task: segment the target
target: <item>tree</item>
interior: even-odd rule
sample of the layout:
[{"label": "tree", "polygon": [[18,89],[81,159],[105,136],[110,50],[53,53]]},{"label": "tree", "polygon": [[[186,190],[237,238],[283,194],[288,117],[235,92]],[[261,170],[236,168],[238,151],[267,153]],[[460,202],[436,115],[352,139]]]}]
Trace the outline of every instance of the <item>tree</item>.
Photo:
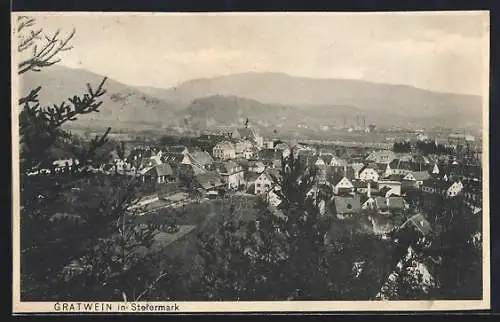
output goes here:
[{"label": "tree", "polygon": [[[300,161],[291,154],[282,164],[281,175],[276,179],[277,193],[282,201],[277,208],[269,204],[265,199],[261,199],[255,204],[256,218],[247,222],[239,220],[237,211],[222,219],[215,233],[210,233],[200,239],[200,279],[194,288],[197,292],[198,299],[213,300],[294,300],[372,299],[379,290],[384,280],[387,270],[393,267],[390,250],[385,243],[372,236],[361,234],[341,221],[337,222],[328,217],[321,217],[318,207],[319,200],[306,197],[307,193],[315,183],[315,173],[313,168],[304,167]],[[342,235],[331,235],[331,225],[339,226]],[[363,266],[360,273],[355,273],[357,265]],[[325,240],[326,234],[330,234],[330,243]]]},{"label": "tree", "polygon": [[411,152],[411,146],[410,142],[406,141],[402,141],[404,142],[394,142],[393,147],[393,151],[397,153],[406,153]]},{"label": "tree", "polygon": [[447,199],[442,199],[442,209],[441,216],[437,218],[437,224],[441,227],[440,232],[433,241],[434,247],[428,252],[434,256],[440,258],[440,264],[437,271],[437,277],[440,283],[440,291],[438,296],[443,299],[480,299],[482,295],[482,254],[481,217],[472,213],[470,206],[466,204],[461,196]]},{"label": "tree", "polygon": [[[147,267],[143,264],[144,256],[138,256],[139,250],[151,244],[153,231],[141,229],[133,223],[127,210],[137,198],[135,178],[113,177],[88,171],[87,165],[98,164],[109,160],[110,143],[106,136],[110,130],[88,142],[84,142],[62,128],[66,123],[76,120],[79,115],[97,112],[102,103],[101,98],[106,92],[104,88],[105,77],[95,90],[88,84],[86,93],[72,96],[58,105],[43,106],[38,98],[42,86],[30,90],[28,94],[19,99],[20,162],[21,210],[20,214],[21,268],[21,299],[58,300],[62,298],[116,299],[128,296],[136,289],[148,289]],[[18,74],[37,72],[60,61],[59,54],[72,48],[69,44],[75,31],[62,38],[59,31],[47,36],[43,30],[35,28],[36,21],[31,17],[21,16],[17,20],[18,48],[21,58],[18,67]],[[74,164],[70,171],[60,175],[55,174],[43,175],[41,170],[51,168],[54,147],[59,148],[81,161]]]}]

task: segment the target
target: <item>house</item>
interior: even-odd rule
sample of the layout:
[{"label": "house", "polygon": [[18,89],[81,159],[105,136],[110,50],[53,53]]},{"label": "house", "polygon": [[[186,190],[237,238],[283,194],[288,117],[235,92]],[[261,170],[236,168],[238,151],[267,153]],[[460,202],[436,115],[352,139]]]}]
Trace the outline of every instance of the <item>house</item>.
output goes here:
[{"label": "house", "polygon": [[282,200],[278,193],[278,191],[274,189],[271,189],[266,195],[267,203],[268,201],[269,205],[275,208],[279,206],[282,202]]},{"label": "house", "polygon": [[222,178],[226,182],[229,189],[239,189],[240,187],[245,185],[245,178],[243,168],[240,164],[232,160],[224,162],[214,162],[213,167]]},{"label": "house", "polygon": [[194,180],[200,191],[203,195],[212,194],[216,193],[217,195],[225,188],[226,184],[221,176],[217,172],[211,171],[206,171],[208,172],[201,173],[194,176]]},{"label": "house", "polygon": [[255,191],[254,191],[256,195],[262,194],[267,192],[274,188],[278,180],[279,176],[278,172],[272,170],[274,170],[275,169],[271,169],[267,168],[269,169],[264,170],[261,174],[255,181]]},{"label": "house", "polygon": [[221,160],[227,160],[236,158],[236,150],[235,146],[232,142],[228,141],[223,141],[216,144],[213,149],[213,154],[214,158]]},{"label": "house", "polygon": [[258,152],[258,159],[264,163],[264,165],[275,168],[280,168],[281,166],[282,155],[281,152],[275,149],[263,149],[259,151]]},{"label": "house", "polygon": [[235,151],[237,157],[242,157],[244,153],[245,150],[250,149],[254,147],[254,144],[249,140],[233,140]]},{"label": "house", "polygon": [[319,185],[315,185],[307,192],[306,196],[315,199],[320,198],[318,199],[326,200],[330,199],[333,191],[332,192],[332,187],[328,184],[317,184]]},{"label": "house", "polygon": [[206,170],[214,161],[213,159],[208,152],[204,151],[187,151],[184,155],[183,159],[181,163],[182,164],[186,164],[195,166],[199,168],[204,169]]},{"label": "house", "polygon": [[155,182],[159,184],[175,181],[175,177],[174,172],[171,166],[167,163],[162,163],[151,167],[145,168],[139,172],[142,178],[143,182],[149,181],[150,182]]},{"label": "house", "polygon": [[394,159],[396,158],[396,154],[393,151],[389,150],[381,150],[377,151],[374,151],[365,159],[370,162],[381,163],[385,164],[389,163]]},{"label": "house", "polygon": [[340,219],[343,219],[359,213],[361,212],[361,204],[359,195],[354,196],[333,196],[333,208],[337,217]]},{"label": "house", "polygon": [[402,185],[401,181],[391,180],[387,179],[383,178],[385,179],[380,179],[378,182],[378,186],[379,192],[382,192],[384,188],[388,188],[387,192],[386,190],[385,192],[385,196],[394,195],[400,196],[401,194],[401,189]]},{"label": "house", "polygon": [[268,173],[268,172],[264,171],[255,181],[255,189],[254,193],[257,195],[265,193],[271,190],[275,183],[273,179]]},{"label": "house", "polygon": [[243,151],[242,156],[244,159],[249,160],[253,159],[257,156],[258,150],[256,147],[252,146],[252,147],[247,148]]},{"label": "house", "polygon": [[52,165],[54,172],[58,173],[75,169],[80,163],[79,160],[75,159],[61,159],[53,161]]},{"label": "house", "polygon": [[376,196],[378,197],[375,197],[376,208],[378,209],[379,213],[396,213],[401,212],[408,208],[408,204],[406,202],[403,198],[398,196],[388,197]]},{"label": "house", "polygon": [[458,182],[455,182],[448,188],[446,192],[446,196],[449,198],[452,198],[456,196],[462,191],[464,187],[461,181],[456,181]]},{"label": "house", "polygon": [[377,182],[379,179],[379,175],[377,167],[373,165],[367,165],[359,174],[359,179],[363,181],[370,181]]},{"label": "house", "polygon": [[326,164],[327,164],[323,158],[324,157],[318,156],[314,156],[311,160],[311,164],[318,167],[322,166],[326,166]]},{"label": "house", "polygon": [[[345,159],[333,156],[328,164],[331,167],[342,167],[347,166],[347,162]],[[361,165],[361,169],[364,165]]]},{"label": "house", "polygon": [[334,183],[333,191],[335,195],[344,194],[348,194],[354,191],[354,186],[352,182],[345,176],[335,184]]},{"label": "house", "polygon": [[[368,190],[368,181],[362,181],[358,179],[351,180],[352,183],[354,188],[354,192],[361,194],[366,194]],[[371,186],[371,192],[375,191],[374,190],[374,187]]]},{"label": "house", "polygon": [[421,191],[426,193],[444,195],[447,191],[451,184],[448,180],[439,179],[433,178],[427,180],[426,181],[425,179],[421,187]]},{"label": "house", "polygon": [[402,174],[404,175],[411,172],[415,170],[410,155],[403,155],[398,158],[394,159],[389,163],[388,164],[390,171],[388,174]]},{"label": "house", "polygon": [[431,178],[430,174],[426,171],[412,171],[414,172],[407,173],[403,178],[403,180],[414,181],[416,182],[417,187],[421,187],[424,181],[429,179]]},{"label": "house", "polygon": [[258,173],[262,173],[266,168],[265,164],[261,161],[250,160],[248,163],[248,171]]},{"label": "house", "polygon": [[255,182],[257,179],[261,174],[261,173],[252,172],[248,171],[245,171],[244,174],[244,179],[246,183],[246,188],[248,193],[250,193],[254,194],[255,192]]},{"label": "house", "polygon": [[361,207],[361,209],[364,210],[375,210],[377,207],[375,198],[369,196],[362,202]]}]

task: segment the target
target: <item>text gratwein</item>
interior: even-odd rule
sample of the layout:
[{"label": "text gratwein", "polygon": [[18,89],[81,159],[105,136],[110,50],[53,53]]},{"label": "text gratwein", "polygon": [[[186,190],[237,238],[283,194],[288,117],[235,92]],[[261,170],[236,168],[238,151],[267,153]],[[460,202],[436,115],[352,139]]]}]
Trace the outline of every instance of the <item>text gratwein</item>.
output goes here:
[{"label": "text gratwein", "polygon": [[125,302],[115,303],[87,302],[78,302],[64,303],[56,302],[53,309],[57,312],[114,312],[118,311],[127,312],[172,312],[179,311],[180,309],[178,304],[160,304],[138,303],[129,303]]}]

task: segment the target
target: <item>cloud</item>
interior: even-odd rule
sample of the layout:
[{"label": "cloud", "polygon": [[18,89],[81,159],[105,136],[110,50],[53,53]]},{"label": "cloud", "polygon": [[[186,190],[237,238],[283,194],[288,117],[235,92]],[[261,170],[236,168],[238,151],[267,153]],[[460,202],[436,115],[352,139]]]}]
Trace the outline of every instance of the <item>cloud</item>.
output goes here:
[{"label": "cloud", "polygon": [[366,14],[289,14],[163,15],[127,17],[103,16],[90,18],[85,16],[60,16],[43,18],[41,23],[49,28],[59,27],[66,29],[76,26],[77,32],[74,41],[75,49],[63,57],[65,64],[107,74],[125,83],[166,87],[194,78],[250,71],[277,71],[299,76],[329,78],[358,78],[372,81],[411,85],[435,90],[471,93],[481,92],[481,78],[486,73],[483,62],[488,46],[488,16],[484,14],[451,13],[443,14],[416,13]]}]

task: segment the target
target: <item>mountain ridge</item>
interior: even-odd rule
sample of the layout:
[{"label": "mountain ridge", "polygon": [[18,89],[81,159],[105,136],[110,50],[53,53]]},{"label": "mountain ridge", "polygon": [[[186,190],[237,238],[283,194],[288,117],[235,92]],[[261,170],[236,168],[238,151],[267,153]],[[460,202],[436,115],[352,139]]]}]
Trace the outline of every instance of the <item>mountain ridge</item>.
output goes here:
[{"label": "mountain ridge", "polygon": [[[481,126],[481,98],[473,95],[435,92],[406,85],[394,85],[347,79],[319,79],[291,76],[284,73],[268,73],[248,72],[187,81],[171,88],[161,88],[128,85],[110,78],[106,84],[107,93],[101,108],[101,113],[81,117],[83,123],[102,120],[126,124],[141,123],[164,127],[175,125],[182,127],[186,118],[193,118],[192,112],[199,119],[208,115],[199,111],[206,108],[216,114],[226,113],[227,118],[217,114],[215,118],[227,123],[236,115],[230,110],[231,106],[268,123],[278,116],[291,126],[303,119],[309,119],[314,127],[327,122],[341,124],[343,118],[352,124],[355,117],[362,116],[369,122],[386,125],[417,126],[426,126],[445,125],[450,127],[463,126]],[[28,73],[22,77],[22,90],[43,85],[40,97],[43,103],[57,103],[76,93],[82,93],[87,82],[95,86],[101,81],[103,76],[84,69],[74,69],[63,66],[55,66],[39,73]],[[295,114],[289,117],[282,115],[286,106],[289,112]],[[255,113],[253,107],[260,112]]]}]

